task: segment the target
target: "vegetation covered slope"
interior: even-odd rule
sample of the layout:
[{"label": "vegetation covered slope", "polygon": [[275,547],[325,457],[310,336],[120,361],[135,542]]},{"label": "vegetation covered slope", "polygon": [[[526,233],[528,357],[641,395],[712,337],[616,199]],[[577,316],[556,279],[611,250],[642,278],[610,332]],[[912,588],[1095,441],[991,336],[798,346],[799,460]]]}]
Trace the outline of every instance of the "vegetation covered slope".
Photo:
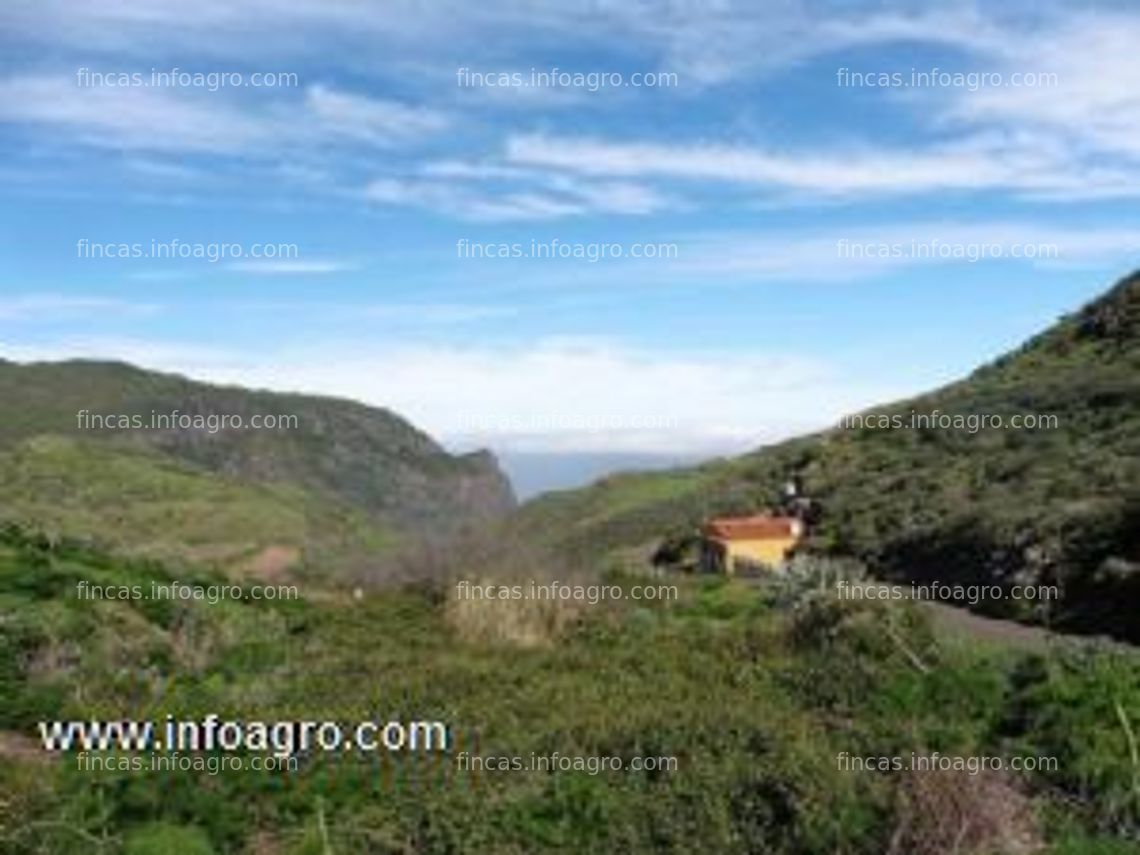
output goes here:
[{"label": "vegetation covered slope", "polygon": [[[429,437],[389,411],[337,399],[214,386],[117,363],[77,361],[21,365],[0,360],[0,454],[11,451],[30,438],[49,435],[83,440],[83,445],[150,452],[209,473],[250,484],[281,485],[309,492],[313,497],[355,507],[397,529],[414,532],[447,530],[495,519],[514,505],[509,485],[488,453],[451,456]],[[150,428],[152,414],[166,415],[175,411],[190,418],[230,417],[229,426],[221,430]],[[248,426],[255,415],[293,418],[292,427],[267,429],[233,428],[234,416]],[[138,429],[106,428],[98,416],[140,416],[145,427]],[[18,503],[34,496],[0,487],[0,499]]]},{"label": "vegetation covered slope", "polygon": [[[774,855],[1026,852],[1123,855],[1140,832],[1140,802],[1126,729],[1140,712],[1140,666],[1132,654],[1075,644],[1027,655],[939,639],[905,606],[803,598],[790,608],[769,591],[713,580],[680,580],[680,598],[638,605],[614,601],[585,613],[554,644],[524,648],[467,642],[447,618],[444,590],[387,591],[357,599],[181,601],[75,599],[76,584],[129,586],[170,580],[159,563],[127,561],[10,528],[0,531],[0,848],[11,853],[277,853],[768,852]],[[81,768],[74,753],[45,754],[36,738],[39,720],[201,720],[210,714],[237,721],[439,719],[451,727],[452,746],[442,755],[308,751],[293,771]],[[946,757],[1053,758],[1051,767],[1026,773],[852,769],[846,757],[909,757],[912,750]],[[463,751],[482,758],[618,758],[625,767],[475,771],[460,762]],[[670,769],[632,769],[633,759],[676,758]],[[139,754],[93,752],[103,760]]]},{"label": "vegetation covered slope", "polygon": [[267,581],[312,571],[327,579],[333,573],[339,578],[374,576],[377,558],[400,543],[400,533],[346,502],[330,500],[291,485],[248,483],[232,477],[210,473],[152,451],[122,448],[96,442],[46,435],[25,440],[0,455],[0,519],[32,526],[54,539],[67,537],[97,544],[121,554],[159,559],[177,565],[212,565],[238,576],[257,576]]},{"label": "vegetation covered slope", "polygon": [[[869,413],[979,415],[1049,414],[1057,417],[1056,429],[838,428],[763,449],[743,457],[665,473],[618,475],[583,490],[547,495],[523,506],[515,521],[519,528],[591,562],[622,549],[654,544],[669,536],[683,536],[711,513],[755,510],[770,504],[789,475],[799,475],[806,493],[818,501],[822,514],[810,541],[811,550],[860,558],[879,574],[897,579],[1059,585],[1063,596],[1057,603],[1032,603],[1032,617],[1083,630],[1140,639],[1140,428],[1140,276],[1123,279],[1105,295],[1026,344],[961,381],[918,398],[875,408]],[[989,606],[1014,611],[1026,603],[1003,600]]]}]

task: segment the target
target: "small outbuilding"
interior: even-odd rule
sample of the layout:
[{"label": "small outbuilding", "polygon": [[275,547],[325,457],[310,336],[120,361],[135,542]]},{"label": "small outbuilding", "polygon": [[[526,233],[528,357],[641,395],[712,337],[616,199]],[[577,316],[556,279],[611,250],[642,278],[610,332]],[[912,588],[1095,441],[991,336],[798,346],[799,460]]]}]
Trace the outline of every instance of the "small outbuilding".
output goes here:
[{"label": "small outbuilding", "polygon": [[748,516],[715,518],[708,521],[702,529],[700,564],[702,570],[730,575],[749,570],[778,570],[785,564],[794,548],[804,537],[804,522],[796,517],[759,514]]}]

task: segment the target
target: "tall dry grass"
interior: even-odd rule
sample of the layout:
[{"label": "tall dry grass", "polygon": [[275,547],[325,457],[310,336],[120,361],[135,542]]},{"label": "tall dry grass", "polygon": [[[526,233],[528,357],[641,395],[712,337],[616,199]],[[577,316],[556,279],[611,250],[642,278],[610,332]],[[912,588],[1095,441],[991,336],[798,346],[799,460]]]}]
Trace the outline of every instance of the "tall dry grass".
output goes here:
[{"label": "tall dry grass", "polygon": [[574,600],[465,597],[458,588],[461,581],[473,586],[517,587],[523,591],[556,581],[568,585],[597,583],[596,579],[554,552],[525,541],[517,535],[495,527],[466,532],[447,540],[421,541],[400,551],[379,572],[372,583],[413,585],[427,588],[437,596],[448,622],[459,638],[470,643],[532,647],[550,645],[581,618],[585,609],[598,607]]},{"label": "tall dry grass", "polygon": [[898,820],[888,855],[1032,855],[1045,848],[1030,798],[1019,789],[1010,777],[998,771],[987,770],[975,775],[957,770],[935,770],[909,773],[899,790]]}]

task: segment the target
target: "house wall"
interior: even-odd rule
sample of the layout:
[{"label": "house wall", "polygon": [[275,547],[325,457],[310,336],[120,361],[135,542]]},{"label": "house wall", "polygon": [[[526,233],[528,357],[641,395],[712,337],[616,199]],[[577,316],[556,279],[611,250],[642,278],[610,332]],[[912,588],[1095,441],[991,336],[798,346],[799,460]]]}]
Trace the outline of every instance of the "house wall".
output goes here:
[{"label": "house wall", "polygon": [[737,559],[741,559],[745,561],[777,567],[784,562],[787,552],[798,542],[798,538],[791,536],[783,538],[768,538],[760,540],[735,540],[724,543],[727,553],[726,570],[731,574],[735,569],[734,565]]}]

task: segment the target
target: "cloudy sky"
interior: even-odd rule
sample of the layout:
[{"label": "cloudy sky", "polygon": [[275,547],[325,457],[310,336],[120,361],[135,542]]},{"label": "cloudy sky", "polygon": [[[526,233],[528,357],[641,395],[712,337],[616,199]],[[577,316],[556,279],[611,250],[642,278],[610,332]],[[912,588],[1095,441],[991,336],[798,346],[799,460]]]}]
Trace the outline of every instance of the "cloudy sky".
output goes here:
[{"label": "cloudy sky", "polygon": [[114,358],[218,381],[342,395],[393,408],[458,449],[483,444],[500,451],[722,453],[827,424],[845,412],[946,382],[1034,333],[1140,264],[1140,14],[1124,5],[741,2],[734,0],[480,0],[4,0],[0,23],[0,355],[11,359]]}]

